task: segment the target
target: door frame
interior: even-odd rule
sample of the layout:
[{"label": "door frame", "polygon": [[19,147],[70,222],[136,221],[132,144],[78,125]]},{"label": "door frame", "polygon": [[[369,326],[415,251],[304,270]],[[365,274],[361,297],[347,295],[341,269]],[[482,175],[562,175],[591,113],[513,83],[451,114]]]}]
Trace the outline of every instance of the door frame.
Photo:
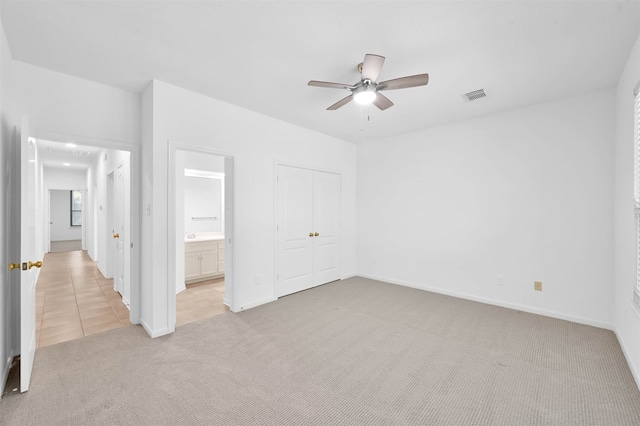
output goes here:
[{"label": "door frame", "polygon": [[180,143],[168,140],[168,171],[167,176],[168,194],[167,212],[168,224],[167,265],[167,301],[168,323],[171,331],[175,331],[176,317],[176,261],[177,255],[176,222],[175,207],[172,201],[176,199],[176,154],[178,150],[219,156],[225,158],[225,169],[224,188],[225,200],[224,204],[225,260],[225,281],[224,302],[232,312],[236,312],[240,309],[236,306],[235,287],[235,206],[236,175],[235,170],[237,166],[236,156],[231,154],[208,147]]},{"label": "door frame", "polygon": [[140,232],[141,226],[141,158],[139,145],[129,144],[81,136],[43,130],[44,131],[32,131],[33,137],[37,139],[42,139],[60,142],[71,142],[81,145],[85,145],[112,150],[124,151],[129,153],[130,178],[129,182],[130,192],[130,205],[129,219],[130,223],[129,238],[130,245],[129,256],[130,271],[129,278],[131,285],[131,297],[129,306],[131,323],[140,324],[141,298],[141,279],[140,258],[141,236]]}]

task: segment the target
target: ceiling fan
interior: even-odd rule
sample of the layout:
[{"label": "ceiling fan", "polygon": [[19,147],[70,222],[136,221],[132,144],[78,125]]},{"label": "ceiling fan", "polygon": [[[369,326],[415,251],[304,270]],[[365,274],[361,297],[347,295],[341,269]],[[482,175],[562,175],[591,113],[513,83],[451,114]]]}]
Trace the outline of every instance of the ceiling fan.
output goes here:
[{"label": "ceiling fan", "polygon": [[344,89],[348,89],[351,93],[346,97],[327,108],[327,110],[335,110],[343,106],[353,100],[357,103],[365,105],[373,103],[379,110],[384,110],[394,105],[393,102],[379,92],[386,90],[393,90],[427,85],[429,78],[428,73],[404,77],[380,82],[376,82],[385,60],[385,57],[372,54],[366,54],[363,62],[358,65],[358,70],[361,74],[361,80],[353,85],[312,80],[308,82],[309,86]]}]

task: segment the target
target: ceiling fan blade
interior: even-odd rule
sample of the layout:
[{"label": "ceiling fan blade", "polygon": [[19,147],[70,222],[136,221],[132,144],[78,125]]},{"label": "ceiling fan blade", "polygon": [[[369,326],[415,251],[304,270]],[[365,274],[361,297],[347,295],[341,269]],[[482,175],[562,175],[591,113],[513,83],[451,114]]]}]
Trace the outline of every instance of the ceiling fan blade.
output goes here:
[{"label": "ceiling fan blade", "polygon": [[377,55],[371,54],[366,54],[363,62],[361,74],[363,80],[368,79],[372,81],[376,81],[385,61],[385,57]]},{"label": "ceiling fan blade", "polygon": [[335,110],[341,107],[350,102],[353,98],[353,97],[354,96],[350,95],[344,98],[327,108],[327,110]]},{"label": "ceiling fan blade", "polygon": [[378,91],[383,90],[391,90],[407,88],[420,86],[427,85],[429,80],[429,75],[425,73],[417,75],[399,78],[378,83],[377,88]]},{"label": "ceiling fan blade", "polygon": [[373,104],[381,110],[385,110],[390,107],[394,105],[394,103],[386,97],[380,93],[377,93],[375,98],[373,102]]},{"label": "ceiling fan blade", "polygon": [[309,86],[322,87],[329,88],[348,89],[352,90],[354,87],[353,85],[338,83],[311,80],[308,83]]}]

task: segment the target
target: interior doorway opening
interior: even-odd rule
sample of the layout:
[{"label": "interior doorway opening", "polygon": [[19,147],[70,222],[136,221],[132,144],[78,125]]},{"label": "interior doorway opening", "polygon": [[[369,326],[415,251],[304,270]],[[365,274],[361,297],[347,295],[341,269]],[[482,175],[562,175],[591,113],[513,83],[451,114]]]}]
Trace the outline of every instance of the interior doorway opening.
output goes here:
[{"label": "interior doorway opening", "polygon": [[[43,176],[42,193],[37,195],[43,202],[43,224],[38,226],[44,230],[42,242],[44,260],[36,290],[36,332],[38,348],[91,335],[137,322],[137,305],[132,309],[132,300],[137,301],[137,294],[132,294],[131,278],[138,270],[132,270],[133,260],[132,242],[135,238],[131,225],[138,214],[137,204],[132,202],[134,195],[134,175],[131,171],[133,152],[115,148],[106,143],[104,146],[46,140],[38,140],[38,150]],[[64,251],[57,250],[58,242],[69,244]]]},{"label": "interior doorway opening", "polygon": [[169,196],[172,201],[170,211],[170,230],[172,227],[173,244],[169,243],[170,274],[169,291],[175,303],[175,310],[170,311],[170,317],[174,324],[178,326],[226,312],[231,309],[233,282],[232,266],[233,200],[233,158],[212,152],[193,150],[186,148],[173,148],[170,163],[172,165]]}]

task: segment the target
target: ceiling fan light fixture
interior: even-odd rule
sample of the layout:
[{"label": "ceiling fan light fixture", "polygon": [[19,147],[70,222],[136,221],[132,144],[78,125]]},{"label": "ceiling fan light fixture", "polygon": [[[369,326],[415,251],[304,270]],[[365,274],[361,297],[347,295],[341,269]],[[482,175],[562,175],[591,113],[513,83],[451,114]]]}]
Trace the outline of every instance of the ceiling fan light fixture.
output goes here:
[{"label": "ceiling fan light fixture", "polygon": [[361,105],[369,105],[375,100],[376,96],[376,92],[375,87],[368,85],[360,87],[353,91],[353,98],[355,102]]}]

